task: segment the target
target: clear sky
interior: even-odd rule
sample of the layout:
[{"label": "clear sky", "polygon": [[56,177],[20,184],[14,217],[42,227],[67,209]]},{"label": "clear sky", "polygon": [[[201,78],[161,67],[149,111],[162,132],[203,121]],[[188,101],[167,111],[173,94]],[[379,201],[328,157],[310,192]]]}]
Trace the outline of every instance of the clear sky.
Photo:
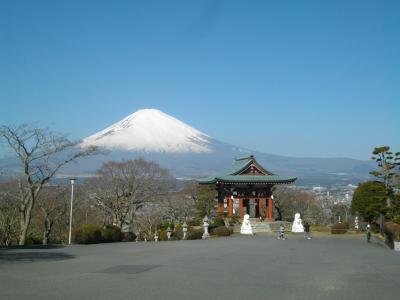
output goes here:
[{"label": "clear sky", "polygon": [[388,145],[400,152],[400,1],[335,0],[331,1],[217,1],[99,1],[39,1],[0,0],[0,124],[30,123],[39,126],[48,126],[57,131],[67,133],[74,139],[85,138],[141,108],[157,108],[222,141],[269,153],[295,156],[346,157],[369,159],[373,146]]}]

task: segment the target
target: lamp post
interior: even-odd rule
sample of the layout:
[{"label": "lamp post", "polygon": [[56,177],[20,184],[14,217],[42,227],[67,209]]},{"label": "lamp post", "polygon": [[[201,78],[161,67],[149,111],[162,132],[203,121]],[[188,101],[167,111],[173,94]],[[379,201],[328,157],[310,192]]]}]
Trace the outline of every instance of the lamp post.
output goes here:
[{"label": "lamp post", "polygon": [[69,246],[71,244],[72,230],[72,219],[73,205],[73,201],[74,185],[76,178],[70,178],[71,188],[71,193],[70,210],[69,228],[69,237],[68,242]]}]

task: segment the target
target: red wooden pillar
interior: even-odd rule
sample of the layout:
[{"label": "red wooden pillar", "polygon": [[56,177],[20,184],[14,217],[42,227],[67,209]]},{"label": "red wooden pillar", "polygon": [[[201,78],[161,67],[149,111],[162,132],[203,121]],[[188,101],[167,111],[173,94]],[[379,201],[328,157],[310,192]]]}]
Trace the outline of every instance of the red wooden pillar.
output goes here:
[{"label": "red wooden pillar", "polygon": [[218,212],[223,213],[224,213],[224,203],[223,199],[221,202],[219,199],[218,204]]},{"label": "red wooden pillar", "polygon": [[227,214],[230,218],[233,214],[233,199],[230,197],[225,198],[227,199]]},{"label": "red wooden pillar", "polygon": [[242,219],[244,215],[243,210],[243,198],[239,198],[239,211],[240,219]]},{"label": "red wooden pillar", "polygon": [[259,216],[263,216],[263,204],[262,206],[263,199],[261,198],[258,199],[258,204]]},{"label": "red wooden pillar", "polygon": [[273,219],[273,205],[271,196],[270,196],[266,199],[268,199],[268,203],[267,216],[269,219]]}]

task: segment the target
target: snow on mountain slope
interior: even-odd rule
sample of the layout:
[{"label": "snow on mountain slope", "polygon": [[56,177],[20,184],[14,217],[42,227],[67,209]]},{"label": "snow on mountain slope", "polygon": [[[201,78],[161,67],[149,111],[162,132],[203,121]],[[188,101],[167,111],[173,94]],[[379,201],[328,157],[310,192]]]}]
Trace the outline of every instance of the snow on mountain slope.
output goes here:
[{"label": "snow on mountain slope", "polygon": [[211,151],[211,146],[210,137],[173,117],[162,112],[156,109],[142,109],[128,116],[122,120],[99,132],[83,140],[81,146],[84,147],[91,145],[97,146],[104,149],[113,150],[144,151],[147,152],[188,153],[205,153]]}]

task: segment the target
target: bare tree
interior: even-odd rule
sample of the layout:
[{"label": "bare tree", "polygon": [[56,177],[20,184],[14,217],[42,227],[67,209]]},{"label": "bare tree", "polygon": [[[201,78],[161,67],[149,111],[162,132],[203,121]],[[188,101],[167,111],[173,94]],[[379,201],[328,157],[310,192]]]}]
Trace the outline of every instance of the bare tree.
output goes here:
[{"label": "bare tree", "polygon": [[41,211],[43,226],[43,245],[47,245],[53,228],[54,223],[64,216],[67,211],[67,188],[63,186],[50,186],[45,188],[41,195],[38,199],[38,206]]},{"label": "bare tree", "polygon": [[165,218],[171,223],[179,223],[191,218],[194,212],[194,205],[193,198],[189,195],[183,191],[179,191],[181,192],[172,193],[167,196],[161,204],[163,208]]},{"label": "bare tree", "polygon": [[161,206],[157,205],[148,205],[135,217],[134,224],[135,230],[143,235],[147,236],[147,239],[153,239],[154,235],[162,223],[164,216],[164,212]]},{"label": "bare tree", "polygon": [[185,185],[184,190],[186,194],[190,196],[193,201],[195,210],[198,218],[202,219],[206,215],[210,217],[214,215],[216,210],[215,208],[217,204],[215,186],[211,185],[201,185],[194,181],[190,181]]},{"label": "bare tree", "polygon": [[312,224],[320,224],[325,223],[327,219],[323,209],[322,204],[313,193],[308,192],[300,190],[296,190],[284,187],[279,187],[274,190],[274,203],[275,209],[280,216],[282,220],[288,221],[292,221],[295,213],[301,213],[302,219]]},{"label": "bare tree", "polygon": [[18,197],[18,188],[16,182],[4,182],[0,184],[0,245],[9,246],[13,244],[17,241],[18,233],[18,207],[17,203]]},{"label": "bare tree", "polygon": [[14,153],[21,164],[22,170],[22,175],[18,178],[19,192],[19,218],[20,222],[19,245],[24,245],[31,220],[32,211],[38,198],[43,186],[58,172],[61,167],[77,159],[91,154],[96,151],[96,147],[90,147],[83,149],[73,148],[77,144],[70,141],[64,136],[53,133],[46,129],[33,128],[27,125],[22,125],[17,127],[5,126],[0,126],[0,136],[7,144]]},{"label": "bare tree", "polygon": [[90,198],[94,199],[97,206],[104,210],[105,221],[111,216],[111,222],[116,226],[121,227],[125,224],[131,224],[137,210],[143,207],[144,203],[153,202],[157,201],[160,197],[165,197],[172,188],[173,184],[173,179],[170,174],[156,163],[146,161],[142,159],[136,159],[119,162],[109,162],[104,164],[97,173],[96,176],[88,180],[88,186]]}]

